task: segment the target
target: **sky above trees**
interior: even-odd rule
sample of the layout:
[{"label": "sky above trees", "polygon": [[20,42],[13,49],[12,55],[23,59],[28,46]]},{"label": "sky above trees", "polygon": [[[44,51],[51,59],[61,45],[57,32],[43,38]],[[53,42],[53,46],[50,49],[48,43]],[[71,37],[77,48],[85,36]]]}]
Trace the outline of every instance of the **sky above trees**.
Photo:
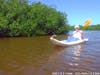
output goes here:
[{"label": "sky above trees", "polygon": [[90,24],[100,24],[99,17],[100,19],[100,14],[99,16],[100,10],[100,5],[99,7],[100,3],[100,0],[29,0],[29,4],[30,3],[38,1],[42,2],[42,3],[55,8],[59,11],[64,12],[69,16],[67,16],[68,20],[68,23],[72,25],[79,24],[83,24],[86,19],[91,18],[92,19],[92,23]]}]

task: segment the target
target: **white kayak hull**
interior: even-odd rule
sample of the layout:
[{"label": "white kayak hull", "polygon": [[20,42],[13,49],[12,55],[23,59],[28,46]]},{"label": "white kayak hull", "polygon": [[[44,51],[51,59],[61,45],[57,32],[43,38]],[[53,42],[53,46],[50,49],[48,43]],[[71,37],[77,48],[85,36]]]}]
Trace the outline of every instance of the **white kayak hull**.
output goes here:
[{"label": "white kayak hull", "polygon": [[67,40],[61,40],[61,41],[54,38],[54,36],[52,36],[51,35],[50,40],[54,45],[63,46],[68,46],[80,44],[85,42],[89,40],[86,38],[82,40],[75,41],[71,42],[67,42]]}]

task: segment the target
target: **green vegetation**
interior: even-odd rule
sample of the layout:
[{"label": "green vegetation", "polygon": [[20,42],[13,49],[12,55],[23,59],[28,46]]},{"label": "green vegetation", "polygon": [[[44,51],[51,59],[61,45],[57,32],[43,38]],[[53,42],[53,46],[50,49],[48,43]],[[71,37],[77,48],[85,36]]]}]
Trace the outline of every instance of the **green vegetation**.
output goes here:
[{"label": "green vegetation", "polygon": [[52,33],[58,34],[62,34],[67,33],[69,28],[68,27],[66,19],[67,15],[64,13],[58,11],[54,8],[48,6],[40,3],[41,2],[34,2],[34,3],[30,5],[28,4],[28,0],[0,0],[0,36],[28,36],[43,35],[54,34]]},{"label": "green vegetation", "polygon": [[[28,0],[0,0],[0,36],[30,36],[41,35],[58,34],[66,34],[69,30],[73,30],[74,27],[73,26],[69,26],[67,23],[67,15],[64,13],[58,11],[54,8],[48,6],[44,4],[42,4],[39,2],[34,2],[34,3],[30,5],[29,3],[28,5]],[[87,30],[100,30],[100,24],[96,25],[92,25],[87,27],[83,27],[80,25],[82,29]]]},{"label": "green vegetation", "polygon": [[83,27],[82,29],[87,30],[100,30],[100,24],[96,24],[98,25],[92,25],[87,27]]},{"label": "green vegetation", "polygon": [[[81,25],[80,26],[81,29],[86,30],[100,30],[100,24],[96,24],[98,25],[92,25],[84,27]],[[69,26],[69,29],[72,30],[74,29],[74,26]]]}]

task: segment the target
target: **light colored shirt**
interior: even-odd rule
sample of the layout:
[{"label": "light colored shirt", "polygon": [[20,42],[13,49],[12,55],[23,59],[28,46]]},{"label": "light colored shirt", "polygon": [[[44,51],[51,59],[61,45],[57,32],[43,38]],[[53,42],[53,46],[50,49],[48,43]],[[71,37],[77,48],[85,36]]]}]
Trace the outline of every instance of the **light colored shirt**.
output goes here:
[{"label": "light colored shirt", "polygon": [[74,31],[73,33],[73,37],[75,38],[79,38],[77,39],[82,40],[82,35],[83,31],[79,30],[80,31]]}]

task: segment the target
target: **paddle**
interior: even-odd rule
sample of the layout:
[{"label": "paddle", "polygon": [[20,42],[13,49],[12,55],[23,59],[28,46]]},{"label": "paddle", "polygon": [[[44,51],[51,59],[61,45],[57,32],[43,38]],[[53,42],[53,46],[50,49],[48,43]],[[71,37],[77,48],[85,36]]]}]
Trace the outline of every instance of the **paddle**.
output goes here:
[{"label": "paddle", "polygon": [[87,19],[84,23],[83,26],[86,27],[90,25],[91,21],[91,19]]}]

